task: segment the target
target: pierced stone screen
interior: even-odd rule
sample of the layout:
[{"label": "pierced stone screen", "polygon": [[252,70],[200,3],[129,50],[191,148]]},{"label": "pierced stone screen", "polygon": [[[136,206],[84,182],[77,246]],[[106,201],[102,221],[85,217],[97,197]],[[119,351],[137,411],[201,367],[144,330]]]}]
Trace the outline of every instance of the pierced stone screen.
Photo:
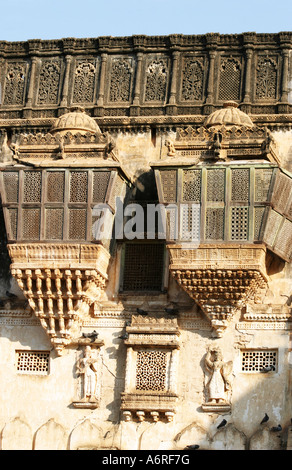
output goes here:
[{"label": "pierced stone screen", "polygon": [[48,374],[49,370],[49,361],[50,353],[45,351],[22,351],[18,350],[16,353],[16,367],[18,372],[34,374]]},{"label": "pierced stone screen", "polygon": [[136,381],[136,389],[141,390],[162,391],[166,389],[167,354],[166,351],[154,350],[140,350],[137,354]]},{"label": "pierced stone screen", "polygon": [[247,350],[242,352],[242,372],[262,372],[265,370],[272,371],[276,371],[277,367],[277,350]]}]

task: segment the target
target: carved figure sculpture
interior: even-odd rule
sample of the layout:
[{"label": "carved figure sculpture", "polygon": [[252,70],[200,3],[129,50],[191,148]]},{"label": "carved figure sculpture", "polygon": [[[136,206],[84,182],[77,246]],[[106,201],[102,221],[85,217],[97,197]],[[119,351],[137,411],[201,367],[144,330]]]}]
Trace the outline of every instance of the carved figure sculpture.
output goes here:
[{"label": "carved figure sculpture", "polygon": [[170,156],[175,156],[176,154],[175,148],[173,142],[170,140],[166,140],[165,145],[168,149],[168,151],[167,155]]},{"label": "carved figure sculpture", "polygon": [[231,386],[229,379],[229,376],[231,372],[233,363],[230,361],[226,363],[223,362],[222,354],[221,350],[217,347],[211,347],[207,352],[205,360],[206,368],[212,374],[208,383],[208,392],[209,396],[208,401],[210,403],[217,403],[222,404],[226,403],[226,391],[230,390]]},{"label": "carved figure sculpture", "polygon": [[86,345],[83,357],[78,361],[77,366],[77,370],[79,374],[83,375],[83,394],[82,401],[98,401],[98,374],[97,376],[98,368],[98,360],[93,357],[91,347]]}]

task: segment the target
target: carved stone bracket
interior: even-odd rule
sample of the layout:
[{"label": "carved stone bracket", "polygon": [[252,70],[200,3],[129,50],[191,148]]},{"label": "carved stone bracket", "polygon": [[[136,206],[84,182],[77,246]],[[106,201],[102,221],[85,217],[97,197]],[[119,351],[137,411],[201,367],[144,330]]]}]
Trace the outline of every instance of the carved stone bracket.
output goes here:
[{"label": "carved stone bracket", "polygon": [[137,315],[132,317],[131,325],[126,328],[126,337],[125,344],[127,348],[126,376],[125,381],[125,390],[121,395],[121,410],[125,421],[136,420],[140,421],[150,420],[155,422],[162,419],[171,422],[175,414],[178,397],[176,389],[176,378],[179,344],[178,340],[179,332],[176,318],[169,318]]},{"label": "carved stone bracket", "polygon": [[79,332],[83,317],[88,314],[90,305],[99,299],[105,287],[107,279],[106,273],[110,255],[101,245],[61,245],[57,246],[43,244],[35,245],[18,244],[9,246],[9,253],[12,259],[11,272],[28,301],[31,308],[40,321],[41,325],[45,330],[58,354],[62,354],[64,347],[72,343],[73,339]]},{"label": "carved stone bracket", "polygon": [[216,333],[220,337],[237,310],[256,298],[265,290],[267,283],[267,277],[265,267],[265,254],[266,250],[263,245],[221,246],[201,246],[196,249],[184,249],[180,246],[168,245],[171,258],[170,271],[177,282],[200,307],[210,321]]}]

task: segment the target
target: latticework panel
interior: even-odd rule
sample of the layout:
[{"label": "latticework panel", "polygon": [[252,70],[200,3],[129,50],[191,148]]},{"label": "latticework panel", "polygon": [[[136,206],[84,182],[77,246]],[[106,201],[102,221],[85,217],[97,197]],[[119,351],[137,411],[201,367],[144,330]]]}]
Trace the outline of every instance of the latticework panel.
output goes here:
[{"label": "latticework panel", "polygon": [[247,168],[243,169],[232,169],[231,174],[231,181],[232,185],[231,190],[232,191],[231,196],[231,202],[249,202],[249,193],[250,181],[249,174],[250,170]]},{"label": "latticework panel", "polygon": [[62,240],[63,236],[64,214],[64,212],[62,208],[48,208],[50,209],[46,209],[46,217],[45,215],[46,225],[45,238],[49,240]]},{"label": "latticework panel", "polygon": [[7,202],[18,202],[18,191],[19,177],[18,172],[12,171],[10,172],[5,172],[3,173],[3,177],[6,194],[6,198]]},{"label": "latticework panel", "polygon": [[255,207],[254,210],[254,240],[259,240],[260,238],[260,234],[263,222],[263,220],[265,213],[265,207]]},{"label": "latticework panel", "polygon": [[243,241],[248,240],[248,230],[249,226],[248,222],[249,208],[247,207],[237,206],[239,207],[231,207],[231,240],[241,240]]},{"label": "latticework panel", "polygon": [[242,366],[241,370],[244,372],[261,372],[267,368],[270,371],[277,371],[277,357],[278,355],[276,350],[245,350],[241,352],[242,360]]},{"label": "latticework panel", "polygon": [[22,239],[27,240],[39,240],[40,234],[40,220],[41,212],[39,208],[23,208],[22,211]]},{"label": "latticework panel", "polygon": [[87,195],[88,189],[87,187],[88,175],[86,171],[72,171],[70,177],[70,202],[86,202],[87,200]]},{"label": "latticework panel", "polygon": [[187,240],[200,241],[200,204],[192,204],[188,205],[184,204],[180,206],[181,222],[181,237],[183,240]]},{"label": "latticework panel", "polygon": [[160,391],[164,391],[166,388],[167,358],[167,354],[166,351],[156,350],[141,350],[137,352],[136,373],[136,390]]},{"label": "latticework panel", "polygon": [[93,102],[94,95],[96,68],[94,60],[80,60],[76,62],[76,67],[74,77],[74,86],[73,97],[72,99],[74,103],[78,103]]},{"label": "latticework panel", "polygon": [[17,237],[18,217],[18,209],[16,208],[9,208],[8,211],[10,224],[11,234],[12,239],[14,239],[14,241]]},{"label": "latticework panel", "polygon": [[268,200],[269,192],[273,170],[271,169],[267,169],[257,168],[259,169],[255,169],[255,201],[258,202],[265,202]]},{"label": "latticework panel", "polygon": [[256,70],[256,99],[277,99],[277,60],[276,56],[258,56],[258,64]]},{"label": "latticework panel", "polygon": [[93,174],[93,201],[94,203],[103,202],[105,201],[106,194],[108,187],[110,176],[110,172],[108,171],[98,172],[94,171]]},{"label": "latticework panel", "polygon": [[72,240],[82,240],[86,239],[86,225],[87,213],[86,209],[82,209],[74,208],[69,210],[69,239]]},{"label": "latticework panel", "polygon": [[192,201],[198,203],[200,203],[201,197],[201,170],[184,170],[183,175],[183,201]]},{"label": "latticework panel", "polygon": [[42,176],[41,172],[37,171],[25,171],[24,174],[24,185],[23,196],[24,202],[41,202],[41,188],[42,190],[41,181]]},{"label": "latticework panel", "polygon": [[225,198],[225,169],[208,169],[207,172],[207,202],[224,202]]},{"label": "latticework panel", "polygon": [[224,58],[221,63],[220,73],[219,90],[219,100],[240,100],[241,73],[241,66],[240,61],[232,58]]},{"label": "latticework panel", "polygon": [[161,174],[162,186],[163,191],[164,201],[171,203],[176,202],[177,198],[177,171],[175,170],[162,170],[160,174]]},{"label": "latticework panel", "polygon": [[274,246],[277,251],[279,254],[283,254],[286,258],[290,259],[292,256],[292,222],[287,219],[285,219],[282,226],[281,227],[277,236],[276,242]]},{"label": "latticework panel", "polygon": [[202,100],[203,92],[204,74],[203,59],[198,60],[193,58],[185,58],[184,63],[184,67],[182,73],[182,98],[187,101],[197,101]]},{"label": "latticework panel", "polygon": [[65,175],[64,171],[56,171],[54,172],[48,172],[47,177],[47,182],[46,201],[49,202],[63,202],[64,198],[65,179]]},{"label": "latticework panel", "polygon": [[48,374],[49,370],[49,363],[50,353],[45,351],[27,351],[23,350],[23,351],[18,350],[16,353],[16,368],[18,372],[30,374]]},{"label": "latticework panel", "polygon": [[17,171],[9,169],[1,173],[1,194],[7,228],[8,239],[29,241],[44,240],[92,240],[88,225],[89,225],[95,205],[105,201],[109,196],[109,206],[116,196],[125,197],[126,183],[118,174],[116,179],[112,182],[111,175],[115,172],[108,170],[84,169],[69,169],[65,168],[34,170],[21,169]]},{"label": "latticework panel", "polygon": [[206,213],[205,236],[205,240],[224,240],[224,208],[207,208]]},{"label": "latticework panel", "polygon": [[125,246],[125,253],[123,279],[123,291],[160,291],[162,287],[163,264],[164,260],[164,244],[143,244],[127,243]]},{"label": "latticework panel", "polygon": [[85,209],[74,208],[69,210],[69,237],[67,237],[71,240],[85,240],[86,238],[86,227],[87,213],[86,209]]},{"label": "latticework panel", "polygon": [[273,210],[272,209],[269,213],[267,222],[264,235],[264,240],[267,244],[269,247],[273,246],[274,241],[276,237],[280,224],[282,220],[282,216],[277,212]]},{"label": "latticework panel", "polygon": [[5,78],[4,92],[3,105],[22,105],[24,100],[26,80],[27,63],[23,62],[9,62],[8,64],[6,77]]},{"label": "latticework panel", "polygon": [[275,210],[276,210],[282,213],[285,211],[288,202],[292,193],[292,182],[291,178],[280,172],[278,172],[276,179],[272,200]]}]

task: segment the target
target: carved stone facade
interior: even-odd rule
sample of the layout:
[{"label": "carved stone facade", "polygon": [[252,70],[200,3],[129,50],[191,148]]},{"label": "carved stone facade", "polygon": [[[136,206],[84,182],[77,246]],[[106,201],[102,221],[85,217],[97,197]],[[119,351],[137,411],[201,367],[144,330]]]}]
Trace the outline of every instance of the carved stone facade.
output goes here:
[{"label": "carved stone facade", "polygon": [[0,303],[1,449],[54,449],[189,450],[188,446],[198,445],[200,449],[290,449],[292,388],[291,379],[292,138],[291,63],[292,33],[272,34],[245,33],[236,35],[100,37],[91,39],[33,40],[22,43],[0,42],[0,152],[1,230]]}]

